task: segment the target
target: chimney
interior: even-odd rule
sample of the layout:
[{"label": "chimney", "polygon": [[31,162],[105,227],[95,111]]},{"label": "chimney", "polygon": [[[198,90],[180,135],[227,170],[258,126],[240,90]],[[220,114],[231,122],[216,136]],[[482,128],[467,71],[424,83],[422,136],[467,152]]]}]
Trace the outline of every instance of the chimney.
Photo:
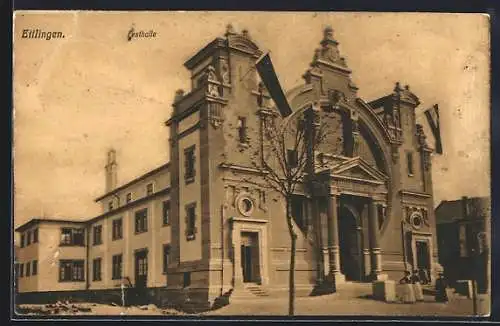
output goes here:
[{"label": "chimney", "polygon": [[115,189],[117,185],[117,171],[116,154],[116,150],[112,149],[108,151],[107,158],[107,165],[105,166],[106,174],[106,192],[109,192]]},{"label": "chimney", "polygon": [[465,219],[469,218],[470,213],[469,206],[469,200],[467,196],[462,196],[462,200],[463,218]]}]

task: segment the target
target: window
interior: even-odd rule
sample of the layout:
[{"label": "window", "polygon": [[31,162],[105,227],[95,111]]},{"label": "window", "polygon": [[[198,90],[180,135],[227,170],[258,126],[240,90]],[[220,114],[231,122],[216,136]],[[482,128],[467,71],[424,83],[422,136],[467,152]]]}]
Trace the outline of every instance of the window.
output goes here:
[{"label": "window", "polygon": [[135,213],[135,233],[140,233],[145,232],[148,230],[147,219],[147,208],[145,208],[140,210]]},{"label": "window", "polygon": [[112,225],[112,240],[115,240],[122,239],[123,235],[123,227],[122,220],[121,218],[119,219],[113,220]]},{"label": "window", "polygon": [[170,261],[170,245],[166,244],[163,247],[163,273],[166,274],[168,269],[168,265]]},{"label": "window", "polygon": [[37,275],[38,269],[38,267],[37,260],[33,260],[32,263],[32,272],[31,270],[32,274],[31,272],[32,275]]},{"label": "window", "polygon": [[113,201],[109,201],[108,206],[109,211],[113,210]]},{"label": "window", "polygon": [[21,238],[20,242],[21,242],[20,244],[22,249],[25,245],[25,234],[23,234],[25,233],[21,234]]},{"label": "window", "polygon": [[24,265],[25,264],[21,263],[19,265],[19,277],[23,277],[24,275]]},{"label": "window", "polygon": [[140,255],[142,256],[137,256],[136,265],[137,270],[136,271],[138,276],[142,276],[146,277],[148,272],[148,266],[147,255]]},{"label": "window", "polygon": [[196,203],[191,203],[193,204],[186,205],[185,209],[186,211],[186,230],[185,232],[187,241],[196,239],[195,238],[196,231]]},{"label": "window", "polygon": [[407,154],[407,166],[409,176],[414,174],[413,157],[413,153],[409,152]]},{"label": "window", "polygon": [[120,254],[118,255],[113,255],[112,258],[112,278],[113,280],[117,279],[121,279],[122,275],[122,255]]},{"label": "window", "polygon": [[93,259],[93,265],[92,263],[93,269],[93,281],[101,281],[101,258],[95,258],[97,259]]},{"label": "window", "polygon": [[300,195],[294,195],[292,196],[291,207],[292,215],[298,227],[304,231],[307,225],[306,206],[305,208],[306,201],[305,197]]},{"label": "window", "polygon": [[146,189],[146,193],[148,196],[153,194],[154,190],[154,188],[153,183],[149,183],[148,185],[147,183]]},{"label": "window", "polygon": [[247,138],[247,125],[246,118],[244,117],[239,117],[238,120],[238,134],[239,142],[242,143],[247,143],[248,139]]},{"label": "window", "polygon": [[27,263],[26,264],[26,275],[27,277],[31,275],[31,263],[29,262]]},{"label": "window", "polygon": [[132,200],[132,192],[131,194],[130,192],[126,194],[126,203],[130,203]]},{"label": "window", "polygon": [[31,235],[32,235],[31,231],[28,231],[27,234],[26,238],[27,244],[28,247],[31,243]]},{"label": "window", "polygon": [[93,245],[98,245],[102,244],[102,225],[98,225],[93,227]]},{"label": "window", "polygon": [[183,277],[183,286],[184,288],[190,286],[191,284],[191,276],[190,272],[184,272]]},{"label": "window", "polygon": [[61,231],[61,245],[68,245],[83,246],[84,244],[84,229],[80,228],[62,228]]},{"label": "window", "polygon": [[163,216],[162,214],[163,225],[167,225],[171,222],[169,221],[170,213],[170,202],[168,201],[164,201],[163,204]]},{"label": "window", "polygon": [[291,168],[297,168],[298,166],[298,155],[297,151],[292,149],[288,149],[287,152],[287,158],[288,166]]},{"label": "window", "polygon": [[33,243],[38,243],[38,228],[37,228],[33,230]]},{"label": "window", "polygon": [[194,145],[184,150],[185,166],[185,182],[188,183],[193,182],[195,177],[195,147]]},{"label": "window", "polygon": [[69,281],[85,281],[84,274],[84,260],[60,260],[60,282]]}]

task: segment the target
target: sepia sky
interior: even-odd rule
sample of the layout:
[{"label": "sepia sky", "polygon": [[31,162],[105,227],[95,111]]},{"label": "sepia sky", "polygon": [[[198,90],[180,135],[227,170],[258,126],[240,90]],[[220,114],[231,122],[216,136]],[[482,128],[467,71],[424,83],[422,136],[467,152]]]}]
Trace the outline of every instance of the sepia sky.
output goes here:
[{"label": "sepia sky", "polygon": [[[489,92],[489,21],[487,16],[479,14],[358,13],[172,12],[76,12],[16,12],[14,19],[14,184],[15,188],[14,225],[18,226],[34,216],[61,218],[91,218],[101,212],[93,200],[104,193],[104,168],[107,150],[112,146],[117,150],[118,182],[122,184],[168,161],[168,131],[163,122],[169,118],[175,89],[189,90],[189,72],[182,66],[186,60],[213,39],[224,34],[226,24],[231,23],[239,33],[246,28],[252,38],[263,51],[269,50],[282,86],[287,90],[303,81],[301,77],[307,68],[320,41],[325,26],[332,26],[342,54],[353,71],[352,78],[359,88],[358,95],[367,102],[392,92],[396,81],[409,85],[422,103],[416,115],[425,128],[430,146],[435,144],[422,111],[436,103],[440,106],[444,155],[433,155],[433,173],[435,204],[463,196],[484,196],[490,193]],[[21,39],[22,29],[64,32],[65,39]],[[133,25],[136,30],[155,30],[157,38],[127,40],[127,33]]]}]

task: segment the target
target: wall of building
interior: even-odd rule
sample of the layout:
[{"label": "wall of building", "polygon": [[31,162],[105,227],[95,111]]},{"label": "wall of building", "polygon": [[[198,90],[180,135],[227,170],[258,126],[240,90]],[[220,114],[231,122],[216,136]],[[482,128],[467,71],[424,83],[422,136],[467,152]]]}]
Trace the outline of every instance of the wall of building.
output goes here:
[{"label": "wall of building", "polygon": [[[92,224],[88,227],[93,236],[93,227],[97,225],[102,225],[102,244],[98,245],[93,245],[92,238],[89,253],[90,289],[105,289],[120,288],[122,281],[121,279],[112,280],[112,256],[122,254],[122,275],[124,278],[128,277],[133,285],[135,282],[135,262],[134,251],[141,249],[148,249],[148,276],[147,287],[158,287],[166,285],[166,276],[163,272],[163,244],[170,244],[170,240],[171,234],[169,225],[163,225],[163,202],[170,199],[168,195],[156,196],[145,202],[130,206],[127,210],[111,215]],[[135,212],[142,210],[146,207],[148,211],[147,220],[148,228],[146,232],[135,234]],[[112,230],[113,220],[122,218],[123,238],[114,240],[112,238]],[[92,263],[94,258],[101,258],[101,281],[92,281]]]},{"label": "wall of building", "polygon": [[118,191],[104,197],[99,201],[101,205],[103,213],[109,211],[109,203],[113,202],[113,209],[126,205],[126,197],[128,193],[131,193],[132,201],[138,200],[147,196],[147,185],[153,182],[154,192],[157,192],[170,187],[170,175],[169,166],[166,166],[157,171],[157,172],[133,182],[128,186]]},{"label": "wall of building", "polygon": [[[200,171],[200,140],[199,131],[197,130],[179,139],[178,143],[180,163],[179,164],[179,219],[180,257],[180,262],[196,261],[202,258],[202,249],[201,206]],[[194,181],[187,184],[184,177],[185,173],[185,164],[184,149],[194,145],[195,147],[195,174]],[[186,235],[186,213],[185,206],[192,203],[196,203],[196,227],[197,231],[193,240],[187,240]],[[195,123],[195,119],[188,119],[179,122],[179,130],[186,130]]]},{"label": "wall of building", "polygon": [[[402,105],[401,112],[401,123],[403,131],[403,142],[399,150],[401,162],[401,168],[400,172],[403,189],[416,192],[424,192],[423,173],[423,168],[418,147],[416,132],[416,128],[415,109],[412,108],[406,105]],[[407,153],[412,153],[413,161],[413,173],[408,173],[407,157]]]},{"label": "wall of building", "polygon": [[[66,227],[83,227],[83,225],[76,225],[72,223],[62,223],[41,223],[39,231],[39,260],[38,264],[39,268],[39,276],[38,291],[78,290],[84,290],[86,287],[86,281],[70,282],[59,282],[59,275],[60,271],[59,260],[82,260],[86,261],[86,251],[85,246],[60,246],[61,238],[61,228]],[[87,273],[85,270],[85,278]]]},{"label": "wall of building", "polygon": [[[33,232],[33,230],[38,229],[38,242],[36,243],[31,242],[31,244],[22,248],[20,246],[18,249],[15,263],[19,264],[23,264],[23,277],[18,277],[18,288],[19,292],[28,292],[37,291],[39,286],[40,281],[40,268],[39,253],[41,245],[40,244],[41,239],[40,238],[41,233],[39,225],[36,224],[22,232],[25,234],[28,232]],[[31,269],[33,260],[38,260],[38,270],[37,275],[26,276],[26,266],[29,262]],[[47,241],[43,241],[44,244]]]}]

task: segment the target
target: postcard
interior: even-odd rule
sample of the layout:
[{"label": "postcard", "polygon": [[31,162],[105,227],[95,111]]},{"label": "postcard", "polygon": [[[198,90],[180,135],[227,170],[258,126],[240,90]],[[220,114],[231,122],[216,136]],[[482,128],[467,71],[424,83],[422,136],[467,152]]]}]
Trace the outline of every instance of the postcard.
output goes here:
[{"label": "postcard", "polygon": [[337,12],[15,11],[13,22],[13,74],[14,254],[12,264],[15,318],[71,316],[201,315],[206,316],[412,316],[489,316],[490,310],[491,259],[490,156],[490,22],[487,14]]}]

